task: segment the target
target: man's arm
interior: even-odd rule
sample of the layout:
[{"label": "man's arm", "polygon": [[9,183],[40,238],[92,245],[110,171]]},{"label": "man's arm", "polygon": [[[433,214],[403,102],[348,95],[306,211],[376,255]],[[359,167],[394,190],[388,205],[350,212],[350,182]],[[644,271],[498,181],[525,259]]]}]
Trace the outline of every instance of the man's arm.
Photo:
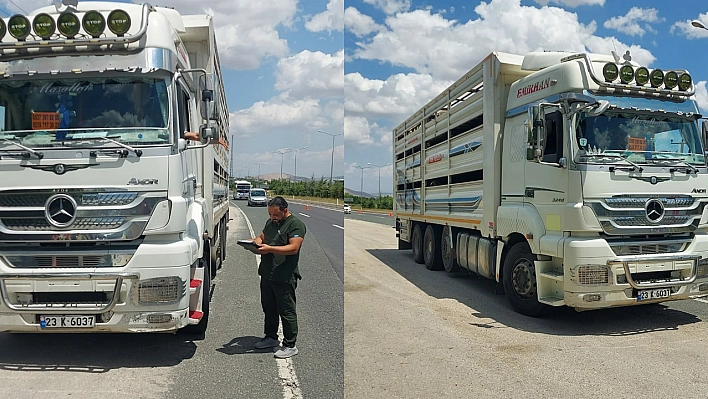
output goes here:
[{"label": "man's arm", "polygon": [[294,237],[289,239],[289,244],[282,246],[277,246],[263,245],[258,248],[258,252],[262,254],[267,254],[269,253],[283,255],[294,255],[298,253],[303,241],[303,237]]},{"label": "man's arm", "polygon": [[187,140],[200,141],[200,133],[196,132],[185,132],[183,137]]}]

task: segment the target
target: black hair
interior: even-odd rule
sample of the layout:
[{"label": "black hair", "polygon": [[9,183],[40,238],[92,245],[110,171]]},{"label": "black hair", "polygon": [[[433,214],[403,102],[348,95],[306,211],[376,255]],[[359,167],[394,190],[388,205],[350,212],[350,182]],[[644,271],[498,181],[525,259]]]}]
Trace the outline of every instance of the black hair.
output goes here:
[{"label": "black hair", "polygon": [[279,210],[283,211],[288,208],[288,204],[286,200],[281,196],[276,196],[271,199],[268,203],[268,207],[274,206],[278,206]]}]

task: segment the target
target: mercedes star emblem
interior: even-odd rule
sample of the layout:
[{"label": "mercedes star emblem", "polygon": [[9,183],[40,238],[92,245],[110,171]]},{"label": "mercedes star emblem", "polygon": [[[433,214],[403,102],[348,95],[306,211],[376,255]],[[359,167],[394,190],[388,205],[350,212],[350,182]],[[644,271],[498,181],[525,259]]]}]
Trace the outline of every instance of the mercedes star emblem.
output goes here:
[{"label": "mercedes star emblem", "polygon": [[649,199],[645,205],[646,217],[648,221],[654,223],[658,223],[664,216],[665,212],[665,208],[663,203],[658,199]]},{"label": "mercedes star emblem", "polygon": [[61,228],[67,227],[73,223],[76,217],[77,209],[76,201],[70,196],[65,194],[58,194],[50,197],[47,201],[45,207],[45,216],[50,224],[56,227]]}]

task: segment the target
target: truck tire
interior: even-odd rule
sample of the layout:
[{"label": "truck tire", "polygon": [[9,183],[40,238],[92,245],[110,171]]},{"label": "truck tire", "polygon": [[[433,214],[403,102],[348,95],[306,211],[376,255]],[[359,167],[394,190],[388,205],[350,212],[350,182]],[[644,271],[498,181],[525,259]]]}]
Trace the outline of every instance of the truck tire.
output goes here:
[{"label": "truck tire", "polygon": [[423,252],[423,236],[421,227],[421,223],[416,223],[413,228],[411,239],[411,244],[414,262],[421,264],[424,263]]},{"label": "truck tire", "polygon": [[442,261],[440,247],[439,243],[441,234],[438,233],[439,229],[434,228],[432,225],[427,225],[423,239],[423,253],[425,266],[429,270],[442,270]]},{"label": "truck tire", "polygon": [[452,228],[447,224],[442,231],[440,243],[441,255],[442,263],[445,271],[449,273],[453,273],[459,271],[460,269],[456,259],[456,255],[454,251],[453,244],[454,240],[452,232]]},{"label": "truck tire", "polygon": [[535,264],[536,256],[532,253],[530,248],[527,243],[523,242],[514,245],[509,251],[505,259],[503,267],[503,283],[505,292],[511,306],[515,311],[526,316],[535,317],[541,316],[548,307],[538,301],[537,286],[535,271]]}]

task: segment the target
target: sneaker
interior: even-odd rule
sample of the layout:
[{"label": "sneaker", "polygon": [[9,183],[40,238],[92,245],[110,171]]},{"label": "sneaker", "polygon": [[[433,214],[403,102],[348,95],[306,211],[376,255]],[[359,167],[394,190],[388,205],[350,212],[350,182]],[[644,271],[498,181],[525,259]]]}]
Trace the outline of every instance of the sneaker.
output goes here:
[{"label": "sneaker", "polygon": [[282,359],[288,358],[298,354],[298,349],[294,346],[292,347],[282,347],[277,351],[274,353],[274,357]]},{"label": "sneaker", "polygon": [[255,344],[255,348],[258,349],[264,349],[269,348],[276,347],[280,346],[280,340],[276,339],[266,336]]}]

